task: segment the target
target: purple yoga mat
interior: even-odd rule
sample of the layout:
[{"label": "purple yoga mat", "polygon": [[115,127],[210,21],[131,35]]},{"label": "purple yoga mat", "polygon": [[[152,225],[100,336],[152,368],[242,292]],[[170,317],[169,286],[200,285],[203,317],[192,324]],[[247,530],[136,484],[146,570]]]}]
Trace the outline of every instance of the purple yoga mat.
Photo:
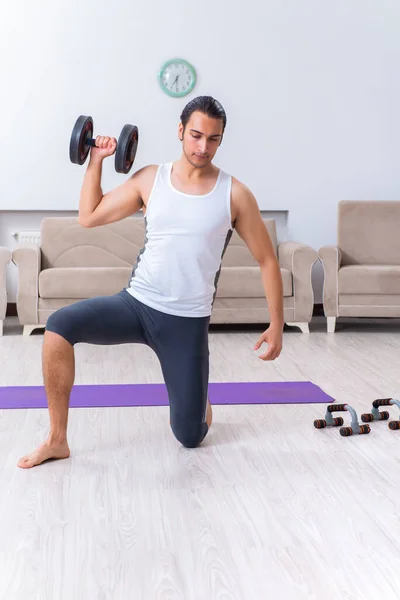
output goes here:
[{"label": "purple yoga mat", "polygon": [[[334,403],[334,399],[329,396],[313,383],[307,381],[303,382],[265,382],[209,383],[209,391],[211,403],[216,405],[221,404],[227,405],[244,404],[279,404]],[[168,398],[165,384],[118,384],[114,385],[75,385],[71,391],[70,408],[89,407],[103,407],[164,406],[168,405]],[[47,408],[47,401],[43,386],[18,386],[16,387],[0,387],[0,409],[6,409]]]}]

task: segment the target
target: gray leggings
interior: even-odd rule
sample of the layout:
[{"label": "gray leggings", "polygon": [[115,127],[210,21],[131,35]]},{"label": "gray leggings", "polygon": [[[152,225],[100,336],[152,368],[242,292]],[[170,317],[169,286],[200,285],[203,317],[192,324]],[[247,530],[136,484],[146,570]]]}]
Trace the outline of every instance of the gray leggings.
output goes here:
[{"label": "gray leggings", "polygon": [[153,309],[135,299],[125,289],[115,295],[98,297],[82,300],[54,312],[47,321],[46,330],[59,334],[73,345],[80,342],[104,345],[131,343],[142,343],[153,349],[159,359],[169,398],[171,428],[178,441],[186,447],[197,447],[207,434],[208,427],[205,421],[208,387],[209,369],[209,354],[208,339],[209,317],[183,317],[170,315]]}]

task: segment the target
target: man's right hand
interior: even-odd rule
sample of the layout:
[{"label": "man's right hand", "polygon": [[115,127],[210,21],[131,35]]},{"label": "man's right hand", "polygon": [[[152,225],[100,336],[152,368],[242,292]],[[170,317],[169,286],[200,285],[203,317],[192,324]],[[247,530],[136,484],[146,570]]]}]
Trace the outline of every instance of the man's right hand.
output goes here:
[{"label": "man's right hand", "polygon": [[91,147],[91,159],[97,161],[97,160],[101,161],[105,158],[114,154],[117,146],[117,141],[114,137],[101,136],[97,136],[95,141],[96,147]]}]

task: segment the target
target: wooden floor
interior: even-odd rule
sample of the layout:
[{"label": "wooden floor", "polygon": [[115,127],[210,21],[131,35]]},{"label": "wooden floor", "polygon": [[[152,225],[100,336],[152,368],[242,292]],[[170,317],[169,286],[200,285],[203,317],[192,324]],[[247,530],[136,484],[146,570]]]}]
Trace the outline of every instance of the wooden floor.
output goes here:
[{"label": "wooden floor", "polygon": [[[214,424],[202,447],[192,451],[179,446],[168,428],[168,408],[71,409],[69,435],[72,454],[70,460],[50,463],[26,472],[15,467],[17,459],[40,443],[47,432],[47,410],[0,410],[0,598],[6,600],[394,600],[400,599],[400,432],[391,432],[385,422],[373,424],[370,435],[342,438],[337,430],[315,430],[312,421],[324,415],[326,405],[286,406],[214,406]],[[368,410],[374,397],[400,396],[400,322],[339,321],[337,334],[325,334],[323,320],[314,322],[310,336],[292,328],[284,332],[284,351],[276,363],[263,363],[251,349],[259,334],[258,330],[211,331],[211,381],[311,380],[339,401],[351,403],[359,413]],[[76,348],[77,366],[76,383],[162,382],[161,372],[152,352],[140,346],[98,347],[81,345]],[[23,338],[14,319],[8,320],[0,343],[1,385],[41,385],[41,333]],[[397,418],[399,412],[391,407],[391,418]]]}]

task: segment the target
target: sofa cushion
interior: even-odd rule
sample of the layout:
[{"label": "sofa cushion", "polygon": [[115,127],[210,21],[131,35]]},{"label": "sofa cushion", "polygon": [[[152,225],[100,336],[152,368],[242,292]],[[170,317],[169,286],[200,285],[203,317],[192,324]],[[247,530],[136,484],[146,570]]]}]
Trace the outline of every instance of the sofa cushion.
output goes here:
[{"label": "sofa cushion", "polygon": [[[218,285],[217,297],[222,298],[238,298],[242,297],[247,298],[265,297],[265,293],[259,266],[255,267],[222,267],[220,275]],[[293,296],[292,274],[287,269],[281,269],[283,282],[284,296]]]},{"label": "sofa cushion", "polygon": [[339,302],[339,306],[350,306],[354,307],[361,306],[368,306],[372,308],[383,307],[389,308],[396,307],[400,308],[400,294],[339,294],[338,298]]},{"label": "sofa cushion", "polygon": [[128,285],[132,269],[127,267],[92,267],[88,268],[80,267],[71,267],[67,268],[52,268],[41,271],[39,278],[39,296],[42,298],[71,298],[80,299],[106,295],[111,295],[120,291],[124,287]]},{"label": "sofa cushion", "polygon": [[346,266],[339,269],[338,278],[338,283],[339,293],[344,294],[400,294],[400,266],[382,265],[354,265],[352,266]]},{"label": "sofa cushion", "polygon": [[[79,299],[116,293],[128,284],[132,269],[124,267],[93,267],[87,268],[75,267],[67,268],[52,268],[41,271],[39,278],[39,298],[72,298]],[[221,271],[218,284],[218,297],[232,298],[237,297],[265,297],[261,275],[259,267],[223,267]],[[292,275],[287,269],[281,269],[284,292],[284,296],[293,296]]]}]

